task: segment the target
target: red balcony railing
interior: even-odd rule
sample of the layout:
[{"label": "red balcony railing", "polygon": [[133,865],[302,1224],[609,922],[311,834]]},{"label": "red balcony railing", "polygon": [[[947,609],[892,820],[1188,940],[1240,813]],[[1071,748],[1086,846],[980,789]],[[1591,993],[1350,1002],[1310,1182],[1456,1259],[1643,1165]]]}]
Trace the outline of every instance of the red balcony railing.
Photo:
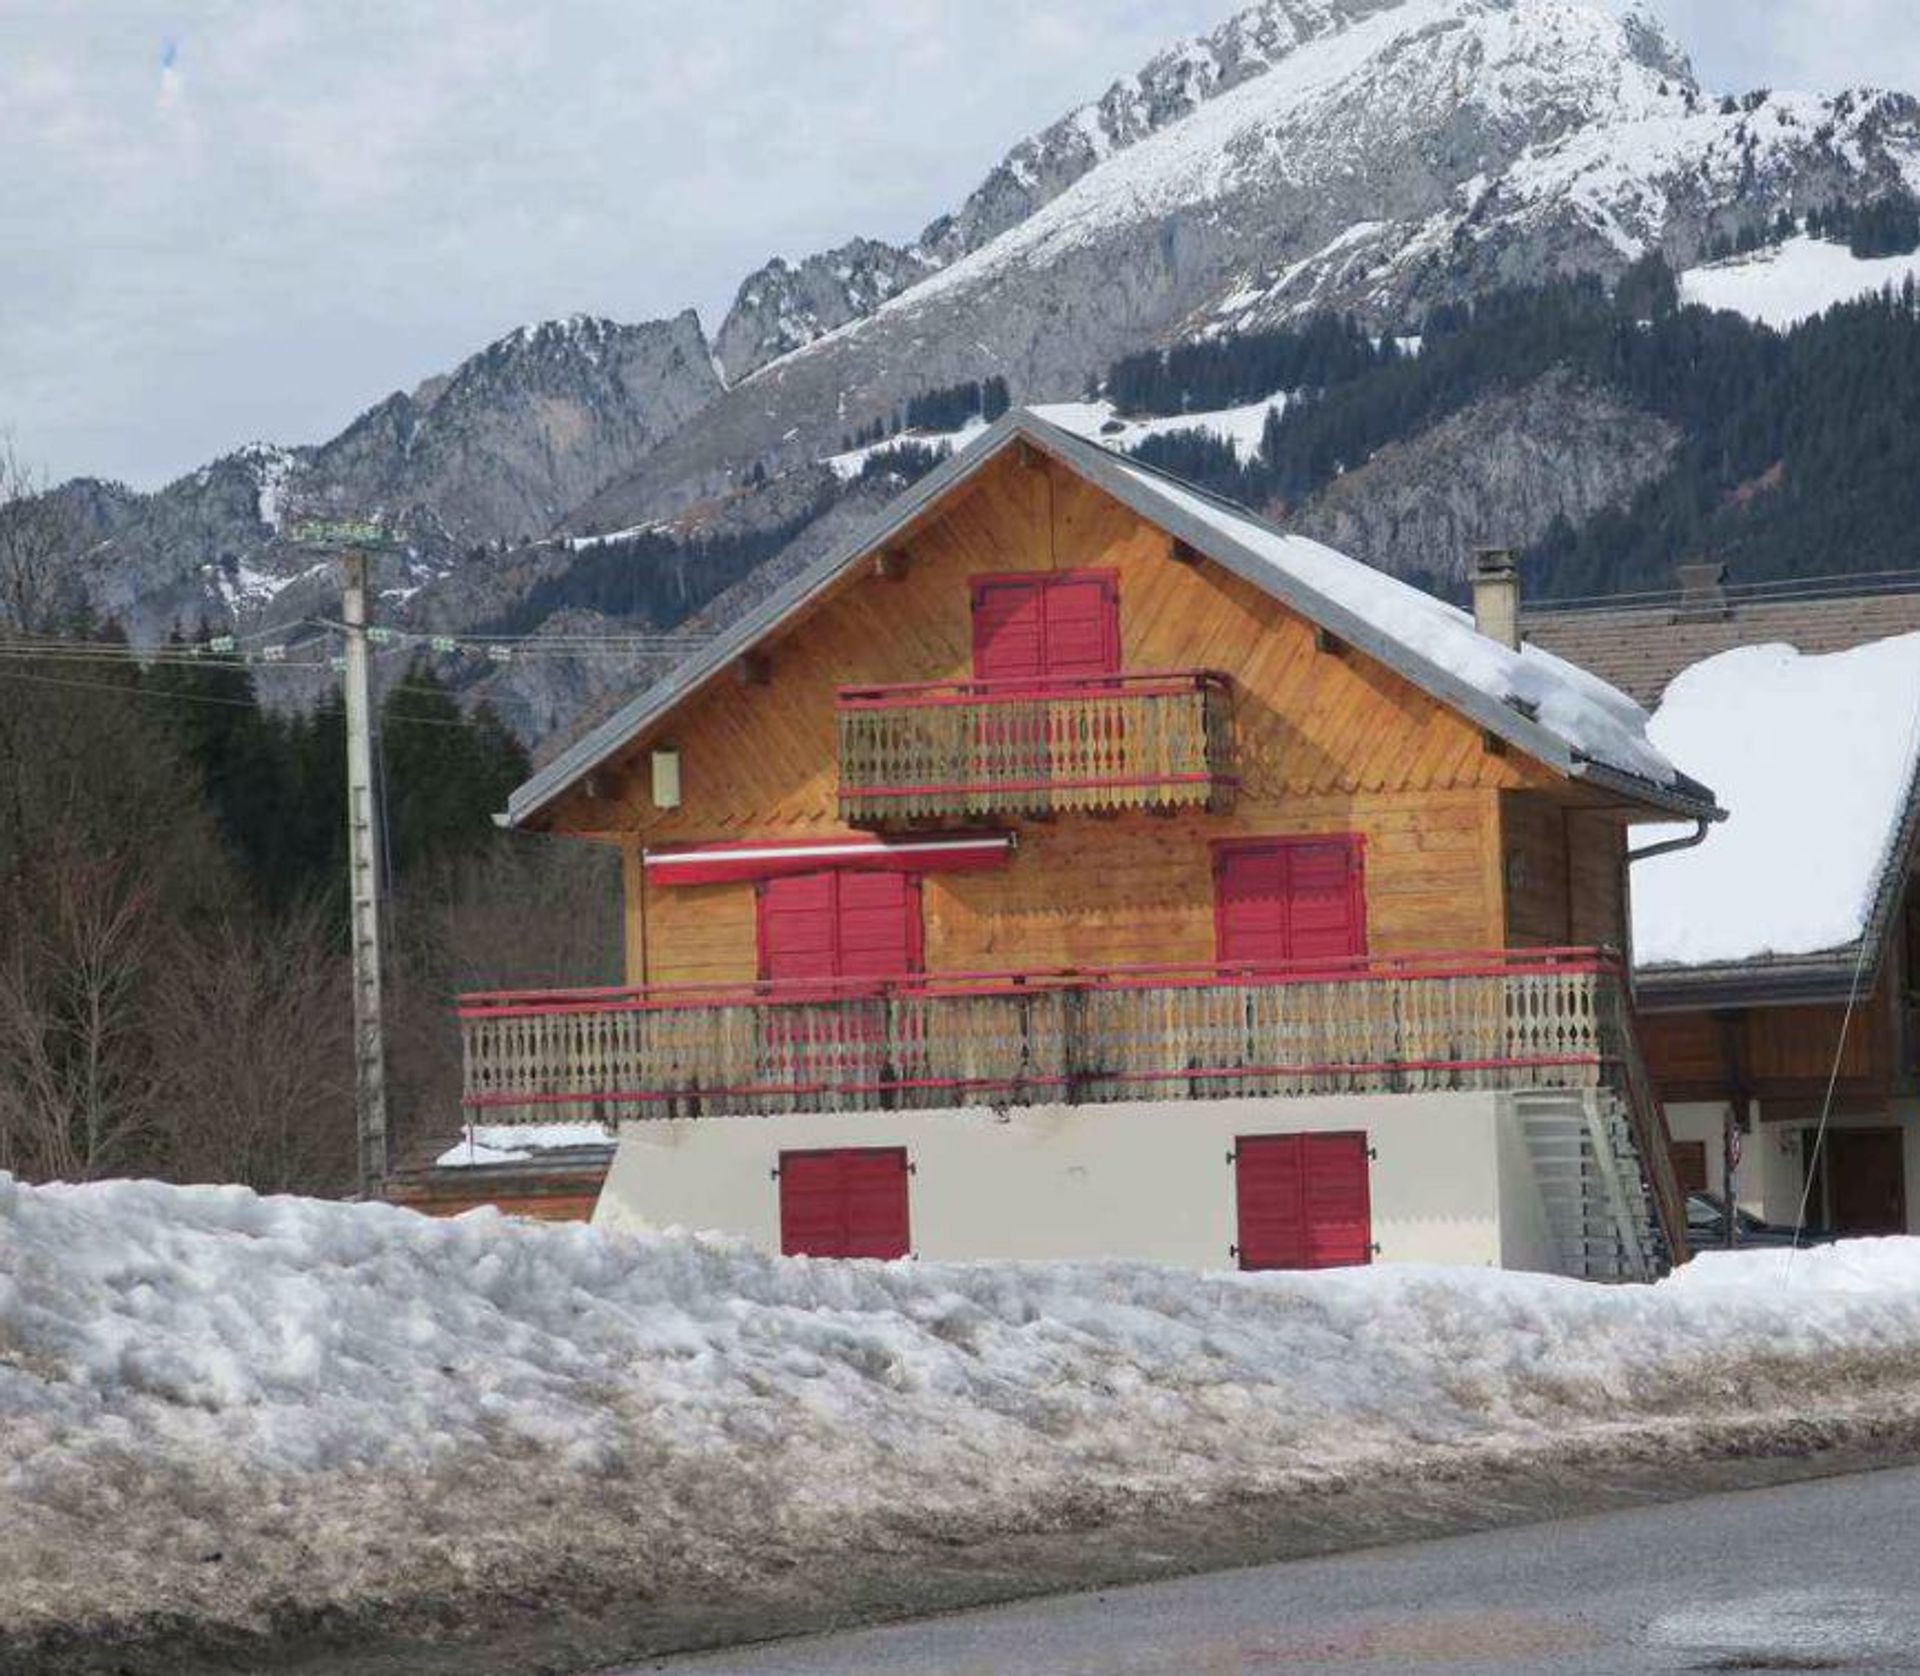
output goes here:
[{"label": "red balcony railing", "polygon": [[836,705],[841,816],[849,822],[1189,806],[1225,809],[1233,795],[1231,682],[1209,671],[1174,671],[1053,680],[975,681],[841,688]]}]

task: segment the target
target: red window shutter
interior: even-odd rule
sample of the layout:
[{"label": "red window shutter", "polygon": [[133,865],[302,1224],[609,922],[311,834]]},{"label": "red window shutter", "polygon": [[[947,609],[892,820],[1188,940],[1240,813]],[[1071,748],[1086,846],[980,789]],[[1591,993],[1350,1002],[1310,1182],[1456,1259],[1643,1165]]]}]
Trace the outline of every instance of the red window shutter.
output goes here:
[{"label": "red window shutter", "polygon": [[973,674],[977,680],[1038,679],[1045,671],[1045,625],[1039,581],[1027,579],[995,579],[976,582],[973,592]]},{"label": "red window shutter", "polygon": [[1295,960],[1337,959],[1365,952],[1364,919],[1360,894],[1356,887],[1359,864],[1357,843],[1344,838],[1328,842],[1303,842],[1288,846],[1289,881],[1288,888],[1290,957]]},{"label": "red window shutter", "polygon": [[1338,959],[1366,953],[1365,904],[1359,838],[1344,835],[1328,839],[1258,841],[1220,845],[1215,852],[1216,959],[1225,964],[1255,964]]},{"label": "red window shutter", "polygon": [[779,1163],[779,1201],[782,1254],[789,1255],[839,1256],[845,1243],[839,1155],[833,1152],[782,1152]]},{"label": "red window shutter", "polygon": [[1097,571],[977,579],[973,588],[973,660],[976,680],[1034,680],[1115,674],[1120,666],[1117,577],[1111,572]]},{"label": "red window shutter", "polygon": [[837,875],[839,964],[838,976],[850,978],[889,978],[901,976],[918,968],[920,920],[917,883],[904,873],[872,873],[848,871]]},{"label": "red window shutter", "polygon": [[918,882],[905,873],[830,870],[766,879],[758,894],[760,975],[771,980],[898,977],[917,970],[921,960]]},{"label": "red window shutter", "polygon": [[844,1152],[842,1182],[845,1234],[845,1256],[891,1260],[907,1255],[910,1248],[909,1225],[908,1162],[905,1149],[863,1149]]},{"label": "red window shutter", "polygon": [[1311,1269],[1370,1264],[1372,1252],[1368,1142],[1364,1132],[1306,1133],[1241,1137],[1235,1147],[1239,1266],[1244,1269]]},{"label": "red window shutter", "polygon": [[1315,1268],[1361,1265],[1371,1262],[1371,1228],[1368,1142],[1364,1132],[1305,1135],[1303,1192],[1306,1234],[1305,1267]]},{"label": "red window shutter", "polygon": [[908,1155],[903,1147],[786,1152],[780,1154],[781,1247],[784,1255],[894,1259],[909,1254]]},{"label": "red window shutter", "polygon": [[1073,678],[1117,673],[1119,666],[1117,581],[1108,574],[1062,576],[1050,579],[1043,592],[1046,648],[1044,674],[1051,678]]},{"label": "red window shutter", "polygon": [[1288,959],[1287,865],[1283,845],[1233,845],[1216,852],[1216,957],[1223,963],[1277,963]]},{"label": "red window shutter", "polygon": [[779,980],[831,978],[839,976],[836,928],[835,876],[829,872],[770,878],[759,887],[760,975]]},{"label": "red window shutter", "polygon": [[1250,1270],[1306,1267],[1307,1240],[1302,1191],[1303,1159],[1300,1135],[1243,1137],[1236,1142],[1235,1156],[1239,1267]]}]

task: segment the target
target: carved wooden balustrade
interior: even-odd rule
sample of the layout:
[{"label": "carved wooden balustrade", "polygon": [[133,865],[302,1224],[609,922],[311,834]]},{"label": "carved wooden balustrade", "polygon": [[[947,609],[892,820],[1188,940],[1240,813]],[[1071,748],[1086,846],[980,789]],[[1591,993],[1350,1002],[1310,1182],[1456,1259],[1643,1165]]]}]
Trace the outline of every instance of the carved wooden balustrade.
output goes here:
[{"label": "carved wooden balustrade", "polygon": [[1088,971],[929,975],[891,982],[824,982],[486,994],[462,998],[466,1105],[496,1121],[543,1121],[575,1107],[606,1118],[1252,1095],[1588,1086],[1629,1053],[1630,1019],[1618,967],[1596,951],[1530,950],[1422,958],[1359,958],[1300,967],[1157,966]]},{"label": "carved wooden balustrade", "polygon": [[1232,800],[1232,691],[1227,677],[1203,670],[1029,681],[975,681],[840,689],[836,709],[841,816],[850,822],[1190,806],[1224,809]]}]

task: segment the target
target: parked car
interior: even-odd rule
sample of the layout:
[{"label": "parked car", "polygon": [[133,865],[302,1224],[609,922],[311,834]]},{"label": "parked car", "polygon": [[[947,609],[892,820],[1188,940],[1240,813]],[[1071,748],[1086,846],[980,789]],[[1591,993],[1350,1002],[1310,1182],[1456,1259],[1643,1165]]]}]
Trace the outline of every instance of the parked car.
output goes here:
[{"label": "parked car", "polygon": [[[1781,1247],[1831,1243],[1835,1236],[1824,1228],[1810,1224],[1797,1232],[1792,1226],[1768,1222],[1737,1206],[1735,1210],[1735,1245],[1739,1247]],[[1688,1241],[1693,1251],[1724,1248],[1726,1242],[1725,1203],[1718,1195],[1697,1191],[1689,1194],[1687,1205]]]}]

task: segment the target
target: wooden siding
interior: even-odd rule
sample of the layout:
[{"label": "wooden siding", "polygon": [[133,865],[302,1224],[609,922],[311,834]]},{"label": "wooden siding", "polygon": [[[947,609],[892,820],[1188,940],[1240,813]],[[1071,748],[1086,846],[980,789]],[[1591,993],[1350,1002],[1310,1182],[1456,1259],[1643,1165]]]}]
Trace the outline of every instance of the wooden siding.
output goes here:
[{"label": "wooden siding", "polygon": [[[763,647],[765,682],[717,678],[628,753],[625,768],[596,774],[597,799],[578,789],[555,807],[552,828],[639,844],[838,834],[833,695],[840,685],[964,679],[971,669],[970,577],[1030,569],[1111,568],[1119,574],[1123,669],[1219,668],[1233,679],[1239,796],[1231,815],[1197,810],[1011,823],[1021,847],[1006,872],[928,881],[926,959],[931,970],[1212,958],[1210,841],[1223,837],[1353,831],[1365,838],[1370,947],[1386,953],[1563,940],[1618,923],[1618,891],[1597,860],[1617,853],[1618,825],[1604,817],[1565,823],[1566,810],[1598,800],[1516,752],[1489,749],[1481,730],[1378,663],[1318,637],[1308,622],[1209,560],[1182,560],[1165,534],[1063,468],[1024,466],[1010,453],[924,523],[885,568],[861,565]],[[752,889],[744,884],[667,890],[650,885],[628,911],[629,978],[637,983],[736,980],[754,975]],[[646,751],[667,742],[681,752],[682,806],[660,811],[650,806]],[[1504,832],[1544,849],[1524,902],[1506,903]]]},{"label": "wooden siding", "polygon": [[[1845,1008],[1826,1005],[1745,1008],[1726,1015],[1705,1011],[1642,1014],[1642,1034],[1649,1065],[1663,1096],[1669,1099],[1720,1099],[1743,1093],[1762,1100],[1803,1099],[1822,1095],[1833,1072]],[[1884,995],[1876,995],[1855,1011],[1840,1058],[1836,1091],[1851,1098],[1887,1093],[1891,1078],[1890,1036]]]}]

